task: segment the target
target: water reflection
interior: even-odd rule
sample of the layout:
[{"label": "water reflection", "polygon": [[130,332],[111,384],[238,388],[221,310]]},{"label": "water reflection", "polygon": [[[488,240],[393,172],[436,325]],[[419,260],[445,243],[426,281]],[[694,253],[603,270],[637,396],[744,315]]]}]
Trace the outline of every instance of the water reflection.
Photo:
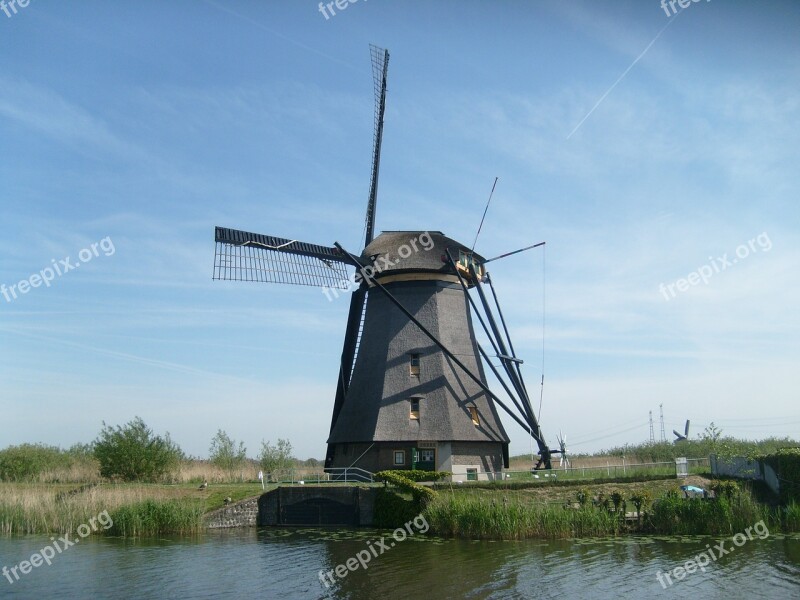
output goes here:
[{"label": "water reflection", "polygon": [[[702,598],[800,598],[800,536],[771,535],[768,539],[750,541],[714,562],[705,573],[695,572],[665,591],[657,581],[655,572],[672,570],[719,540],[708,538],[668,538],[628,537],[619,539],[500,542],[433,539],[417,536],[395,543],[390,533],[365,530],[266,529],[215,531],[193,538],[165,538],[138,540],[111,538],[87,539],[57,557],[51,566],[39,567],[12,585],[0,578],[0,596],[12,598],[230,598],[232,594],[249,598],[310,599],[368,599],[421,598],[428,600],[449,598],[492,599],[677,597],[686,594],[702,594]],[[328,571],[356,556],[383,535],[389,549],[336,581],[327,589],[318,578],[319,570]],[[48,536],[28,536],[20,538],[0,538],[0,565],[14,566],[48,543]]]}]

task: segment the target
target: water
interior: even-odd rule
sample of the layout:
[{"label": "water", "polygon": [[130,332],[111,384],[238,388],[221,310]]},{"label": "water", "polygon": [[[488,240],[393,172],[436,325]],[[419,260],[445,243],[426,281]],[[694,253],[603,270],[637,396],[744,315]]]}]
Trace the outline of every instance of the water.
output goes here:
[{"label": "water", "polygon": [[[271,529],[216,531],[198,537],[133,540],[110,538],[88,538],[56,555],[50,566],[42,564],[12,584],[0,577],[0,598],[26,599],[59,598],[171,598],[364,599],[547,599],[605,599],[665,597],[800,599],[800,537],[774,534],[735,547],[731,539],[625,537],[621,539],[505,542],[442,540],[416,536],[390,546],[392,536],[385,537],[386,551],[374,543],[387,533],[370,530]],[[729,554],[711,562],[705,573],[698,571],[665,588],[656,580],[657,571],[670,571],[721,540]],[[50,536],[0,537],[0,564],[10,568],[51,543]],[[334,569],[371,545],[376,549],[365,570],[360,566],[327,588],[319,580],[318,571]]]}]

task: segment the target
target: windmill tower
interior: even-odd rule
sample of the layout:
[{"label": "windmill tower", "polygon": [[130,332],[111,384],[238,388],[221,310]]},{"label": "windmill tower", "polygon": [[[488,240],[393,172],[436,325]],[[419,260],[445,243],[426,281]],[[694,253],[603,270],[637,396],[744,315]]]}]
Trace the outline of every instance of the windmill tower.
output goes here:
[{"label": "windmill tower", "polygon": [[[336,243],[331,247],[219,227],[215,231],[214,279],[256,281],[321,286],[326,297],[353,288],[348,316],[328,440],[325,469],[356,467],[369,471],[410,468],[451,471],[456,476],[481,478],[507,467],[509,439],[496,409],[500,407],[538,443],[540,458],[537,467],[551,468],[551,455],[560,451],[547,448],[532,408],[503,316],[485,264],[491,261],[438,231],[387,231],[374,235],[389,53],[371,45],[375,96],[375,126],[370,190],[366,213],[364,249],[355,256]],[[477,317],[505,374],[501,374],[476,339],[472,314]],[[513,409],[488,388],[484,363],[498,378],[513,405]],[[484,286],[489,286],[495,305],[490,304]],[[483,315],[470,291],[477,292]]]}]

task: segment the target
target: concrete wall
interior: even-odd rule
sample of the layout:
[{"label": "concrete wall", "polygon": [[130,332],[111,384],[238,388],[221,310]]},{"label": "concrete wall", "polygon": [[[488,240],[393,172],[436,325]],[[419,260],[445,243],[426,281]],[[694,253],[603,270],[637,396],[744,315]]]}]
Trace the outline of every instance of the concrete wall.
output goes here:
[{"label": "concrete wall", "polygon": [[759,480],[764,481],[769,488],[777,495],[780,493],[780,484],[779,479],[773,469],[768,465],[760,461],[756,461],[741,457],[734,457],[730,459],[722,460],[715,455],[710,455],[710,462],[712,474],[716,476],[727,476],[742,479]]},{"label": "concrete wall", "polygon": [[[257,525],[262,526],[275,526],[284,524],[284,519],[287,512],[291,512],[291,507],[305,503],[317,501],[325,501],[345,506],[347,512],[352,520],[346,524],[357,526],[369,526],[373,524],[374,504],[378,488],[373,488],[350,486],[324,485],[315,486],[309,485],[301,486],[282,486],[261,496],[258,500],[258,510]],[[322,523],[327,524],[340,524],[338,523]]]}]

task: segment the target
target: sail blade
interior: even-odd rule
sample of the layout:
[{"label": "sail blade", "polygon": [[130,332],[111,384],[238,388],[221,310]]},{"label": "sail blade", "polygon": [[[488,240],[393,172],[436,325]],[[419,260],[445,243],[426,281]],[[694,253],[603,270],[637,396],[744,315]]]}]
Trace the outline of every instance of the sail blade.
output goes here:
[{"label": "sail blade", "polygon": [[216,227],[215,234],[216,242],[213,279],[220,280],[252,281],[326,287],[338,289],[348,289],[353,285],[348,275],[349,271],[344,259],[335,247],[328,247],[292,240],[226,228]]}]

